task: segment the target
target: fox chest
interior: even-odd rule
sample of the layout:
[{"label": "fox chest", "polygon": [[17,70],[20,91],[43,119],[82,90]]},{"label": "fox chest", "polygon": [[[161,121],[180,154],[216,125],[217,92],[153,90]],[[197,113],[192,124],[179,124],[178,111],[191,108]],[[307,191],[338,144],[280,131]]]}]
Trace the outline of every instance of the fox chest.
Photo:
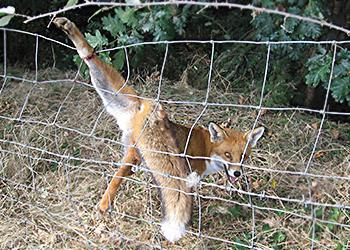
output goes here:
[{"label": "fox chest", "polygon": [[206,160],[205,162],[205,166],[206,168],[204,172],[203,171],[203,176],[211,175],[212,174],[222,171],[224,167],[222,163],[214,160]]},{"label": "fox chest", "polygon": [[223,167],[221,163],[217,161],[211,160],[203,160],[191,159],[190,162],[191,171],[195,171],[199,173],[202,177],[205,176],[213,174],[223,170]]}]

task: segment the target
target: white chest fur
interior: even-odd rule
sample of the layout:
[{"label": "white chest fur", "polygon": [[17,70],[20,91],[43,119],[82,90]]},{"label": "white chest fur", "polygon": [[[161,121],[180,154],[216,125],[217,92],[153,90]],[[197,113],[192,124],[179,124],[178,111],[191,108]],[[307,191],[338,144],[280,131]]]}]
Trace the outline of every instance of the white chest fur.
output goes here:
[{"label": "white chest fur", "polygon": [[192,172],[187,178],[187,186],[190,187],[194,187],[198,185],[199,185],[201,178],[208,175],[216,173],[223,170],[224,168],[224,163],[220,161],[222,158],[216,155],[212,156],[212,158],[214,159],[205,161],[206,167],[205,171],[200,175],[196,172]]},{"label": "white chest fur", "polygon": [[214,159],[210,160],[206,160],[205,162],[206,166],[206,170],[204,171],[203,176],[205,176],[216,173],[223,170],[224,168],[224,163],[223,163],[219,160],[222,160],[221,157],[217,156],[218,155],[213,155],[212,158]]},{"label": "white chest fur", "polygon": [[134,115],[135,114],[131,111],[125,109],[121,109],[117,107],[111,105],[107,106],[105,104],[107,112],[113,116],[117,121],[118,125],[122,131],[127,131],[131,129],[131,124],[132,118]]}]

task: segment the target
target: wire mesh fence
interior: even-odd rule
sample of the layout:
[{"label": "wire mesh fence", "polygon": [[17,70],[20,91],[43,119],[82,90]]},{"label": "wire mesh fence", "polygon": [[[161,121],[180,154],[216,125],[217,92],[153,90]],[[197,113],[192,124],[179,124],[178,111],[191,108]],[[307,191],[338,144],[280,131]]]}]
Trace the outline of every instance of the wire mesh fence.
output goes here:
[{"label": "wire mesh fence", "polygon": [[[132,165],[135,176],[122,178],[128,180],[118,195],[110,214],[102,217],[96,211],[96,205],[115,170],[126,163],[120,162],[123,147],[128,146],[121,142],[117,126],[113,119],[107,115],[92,86],[80,76],[80,70],[56,74],[40,69],[38,50],[44,40],[71,49],[72,55],[77,52],[71,46],[47,37],[24,31],[2,28],[4,62],[1,74],[2,80],[0,91],[0,123],[2,128],[0,140],[1,195],[2,247],[29,247],[78,248],[107,248],[111,247],[148,248],[243,248],[266,249],[274,248],[321,249],[335,248],[339,246],[349,247],[350,215],[350,156],[349,140],[339,141],[339,133],[349,133],[349,126],[328,121],[327,115],[349,116],[350,113],[327,111],[328,98],[339,46],[350,41],[289,41],[267,42],[245,41],[199,41],[195,40],[148,42],[106,49],[99,52],[125,49],[128,74],[126,84],[132,84],[141,95],[135,97],[164,104],[173,119],[194,126],[207,123],[214,116],[227,121],[227,113],[235,118],[241,129],[252,130],[260,123],[271,131],[255,151],[250,162],[242,165],[244,172],[241,183],[236,187],[227,184],[219,174],[201,180],[201,186],[190,193],[195,202],[192,227],[188,228],[188,236],[175,244],[168,244],[159,232],[160,212],[156,190],[164,188],[150,181],[152,175],[164,175],[150,170],[146,165]],[[265,105],[265,87],[271,65],[271,48],[282,44],[313,46],[331,46],[333,54],[326,96],[322,110],[299,107],[273,107]],[[221,99],[222,93],[213,90],[213,65],[216,47],[222,44],[265,46],[266,51],[264,76],[259,91],[255,92],[257,103],[228,102]],[[183,98],[174,98],[174,88],[164,84],[167,80],[163,77],[171,47],[185,44],[207,44],[209,49],[208,82],[206,90],[198,92],[200,99],[180,89],[177,93]],[[162,68],[157,76],[151,76],[140,83],[133,78],[128,60],[128,48],[140,46],[166,46]],[[9,73],[7,61],[7,36],[11,32],[34,38],[35,44],[34,56],[35,70],[21,75]],[[203,6],[229,7],[261,11],[317,23],[349,33],[346,29],[326,23],[277,11],[268,10],[251,6],[226,3],[207,3]],[[90,5],[104,5],[125,6],[121,3],[87,3],[29,18],[28,22],[43,17],[52,17],[64,11]],[[192,159],[210,159],[186,154],[190,133],[183,153],[177,154],[166,152],[156,152]],[[164,2],[152,2],[152,5],[177,4],[204,4],[200,2],[184,1],[168,1]],[[180,178],[176,176],[165,175],[169,178]]]}]

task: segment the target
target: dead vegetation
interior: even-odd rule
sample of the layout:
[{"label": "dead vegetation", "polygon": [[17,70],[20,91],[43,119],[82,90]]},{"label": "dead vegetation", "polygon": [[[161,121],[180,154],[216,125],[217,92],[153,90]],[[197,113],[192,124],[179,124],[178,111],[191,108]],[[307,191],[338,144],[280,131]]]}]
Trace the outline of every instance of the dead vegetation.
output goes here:
[{"label": "dead vegetation", "polygon": [[[198,198],[194,199],[193,225],[190,231],[196,233],[201,229],[202,237],[189,234],[174,245],[167,243],[160,233],[158,223],[161,217],[157,190],[152,185],[150,173],[138,172],[123,184],[110,213],[102,217],[96,211],[95,207],[116,167],[111,162],[118,162],[121,156],[121,146],[116,143],[120,135],[116,124],[111,117],[104,112],[98,96],[92,88],[78,83],[61,81],[53,83],[31,83],[8,79],[0,96],[0,189],[0,249],[69,249],[102,248],[149,249],[155,248],[184,249],[246,249],[231,242],[249,245],[252,237],[252,224],[255,223],[255,247],[265,249],[310,249],[313,226],[315,249],[345,249],[349,247],[350,223],[349,209],[343,208],[306,205],[302,201],[307,201],[311,192],[313,202],[321,204],[341,204],[350,207],[350,179],[333,179],[326,176],[350,177],[350,124],[335,123],[326,118],[315,154],[307,171],[315,177],[303,175],[311,154],[322,116],[293,111],[264,111],[259,120],[259,125],[265,126],[268,130],[247,164],[253,168],[245,168],[251,191],[258,196],[251,196],[255,216],[253,220],[248,196],[245,192],[249,190],[242,180],[236,193],[225,190],[225,176],[215,175],[205,179],[206,184],[196,191],[201,195],[200,206]],[[244,130],[250,129],[257,114],[256,110],[249,108],[220,107],[210,106],[198,122],[204,126],[213,120],[221,122],[225,125]],[[182,77],[183,82],[171,83],[164,80],[161,98],[176,101],[203,101],[207,92],[193,89],[185,81],[187,77]],[[246,94],[224,92],[216,87],[214,82],[210,95],[210,102],[256,105],[259,91]],[[204,105],[168,104],[166,107],[172,119],[178,122],[192,124],[202,111]],[[133,84],[142,96],[155,98],[160,74],[155,73],[144,78],[133,76]],[[39,72],[43,79],[74,79],[74,72],[64,73],[51,70]],[[23,77],[33,79],[33,73],[25,73]],[[314,225],[310,219],[312,213],[317,219]],[[347,225],[343,226],[326,223],[328,221]],[[223,185],[221,189],[211,184]]]}]

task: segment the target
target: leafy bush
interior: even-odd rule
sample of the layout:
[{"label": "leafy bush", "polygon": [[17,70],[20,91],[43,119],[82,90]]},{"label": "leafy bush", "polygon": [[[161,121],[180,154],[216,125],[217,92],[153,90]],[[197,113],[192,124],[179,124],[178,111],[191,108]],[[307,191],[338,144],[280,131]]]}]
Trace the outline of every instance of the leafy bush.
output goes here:
[{"label": "leafy bush", "polygon": [[[350,51],[346,49],[339,49],[338,47],[338,52],[336,56],[335,61],[334,70],[330,89],[333,97],[336,101],[342,103],[346,101],[350,107]],[[331,71],[331,67],[333,56],[333,51],[328,51],[324,48],[320,47],[313,57],[310,58],[307,63],[308,72],[306,76],[306,82],[309,86],[316,87],[320,85],[327,89],[329,81]]]},{"label": "leafy bush", "polygon": [[[64,14],[73,20],[84,30],[87,38],[96,50],[149,41],[174,40],[178,39],[219,40],[227,39],[269,41],[310,40],[332,40],[336,38],[319,25],[290,18],[258,12],[243,11],[225,8],[203,8],[191,6],[182,6],[169,5],[143,8],[115,8],[105,7],[98,10],[91,8],[84,8]],[[288,45],[272,45],[270,64],[264,105],[286,104],[290,102],[301,105],[305,99],[299,87],[307,85],[313,87],[326,87],[328,83],[332,54],[331,47],[300,44]],[[232,46],[223,44],[216,47],[213,80],[226,89],[250,92],[252,87],[259,89],[264,72],[266,53],[266,46],[253,46],[244,44]],[[259,7],[274,9],[331,22],[335,14],[333,4],[340,1],[313,0],[253,0],[249,3]],[[175,75],[180,75],[188,66],[188,58],[192,58],[196,55],[204,60],[198,62],[198,69],[204,68],[202,72],[195,70],[188,82],[197,88],[205,87],[207,83],[207,65],[210,52],[202,45],[191,46],[178,46],[179,55],[175,60],[169,55],[168,71]],[[344,43],[343,48],[338,47],[334,76],[331,88],[331,94],[337,102],[350,104],[349,57],[349,46]],[[65,5],[75,5],[79,0],[55,0],[44,3],[32,0],[21,2],[10,0],[4,0],[4,6],[14,6],[18,14],[34,15],[61,8]],[[131,67],[140,66],[161,65],[165,46],[138,46],[127,49]],[[34,69],[32,57],[33,44],[26,42],[24,36],[17,36],[18,43],[8,43],[8,63],[28,65]],[[24,25],[21,18],[15,17],[11,21],[7,27],[27,30],[47,36],[65,39],[64,35],[54,28],[44,29],[48,21],[43,19]],[[40,61],[42,65],[49,66],[57,52],[57,66],[66,68],[72,66],[70,57],[65,54],[63,50],[58,50],[50,57],[52,48],[48,46],[39,46]],[[103,59],[120,70],[125,69],[126,54],[123,49],[100,53]],[[337,23],[345,28],[350,16],[344,10],[343,23]],[[80,57],[74,56],[74,63],[81,64]],[[87,67],[82,63],[82,70],[87,75]],[[223,81],[216,81],[219,76],[226,79]],[[238,0],[237,3],[247,3],[247,1]],[[88,18],[88,25],[83,27]]]},{"label": "leafy bush", "polygon": [[[143,8],[139,9],[135,8],[114,8],[113,12],[102,17],[99,21],[95,21],[91,23],[90,27],[94,32],[85,33],[87,40],[96,50],[100,50],[105,47],[110,48],[130,44],[140,43],[146,41],[155,41],[174,40],[178,36],[184,34],[189,12],[189,6],[185,6],[180,8],[170,5],[168,6],[158,6],[150,8]],[[103,60],[114,65],[119,70],[123,69],[126,59],[125,51],[122,49],[115,51],[99,53]],[[131,59],[132,64],[137,65],[144,57],[145,50],[144,46],[137,46],[129,49],[133,58]],[[153,51],[153,53],[158,53],[163,51],[164,47],[158,46],[158,51]],[[78,65],[81,61],[80,58],[77,56],[73,59]],[[101,33],[102,30],[106,32]]]},{"label": "leafy bush", "polygon": [[[112,47],[149,41],[173,40],[178,37],[185,38],[191,37],[194,33],[200,39],[208,33],[211,39],[221,38],[232,39],[235,34],[239,34],[236,39],[249,39],[263,41],[317,40],[328,37],[320,25],[291,18],[263,13],[253,12],[251,18],[250,13],[229,13],[225,16],[225,11],[217,11],[210,9],[202,11],[198,14],[196,8],[187,6],[180,7],[170,6],[157,6],[150,8],[116,8],[102,15],[99,21],[91,21],[88,28],[93,31],[85,34],[91,45],[97,50],[107,47]],[[332,51],[324,47],[301,44],[282,44],[272,46],[269,73],[266,88],[266,105],[283,104],[293,101],[294,104],[303,104],[304,97],[298,86],[305,84],[312,87],[322,86],[326,88],[328,83],[332,58]],[[229,81],[243,85],[251,79],[252,71],[255,79],[261,79],[264,72],[265,60],[261,60],[266,53],[266,47],[241,45],[232,50],[225,46],[220,50],[214,64],[215,69]],[[331,14],[331,4],[325,0],[252,0],[253,5],[270,9],[275,9],[321,20],[327,19]],[[342,48],[337,55],[337,57],[331,89],[331,94],[337,102],[350,104],[350,78],[349,74],[350,60],[350,54],[348,50]],[[127,50],[132,57],[130,61],[133,66],[151,58],[162,58],[163,46],[156,46],[153,51],[147,48],[147,59],[144,55],[145,51],[144,46],[137,46]],[[101,53],[100,56],[107,62],[112,64],[121,71],[125,65],[125,51],[121,49],[114,51]],[[207,72],[198,72],[194,72],[198,79],[190,82],[199,82],[194,86],[201,88],[200,82],[206,83]],[[197,33],[198,25],[203,23],[202,34]],[[73,60],[80,65],[80,59],[77,55]],[[233,18],[236,25],[230,25]],[[255,54],[260,55],[254,58],[250,55]],[[228,25],[224,20],[231,20]],[[246,33],[251,35],[242,37]],[[249,31],[253,27],[253,32]]]},{"label": "leafy bush", "polygon": [[[301,83],[306,82],[307,85],[313,87],[322,86],[327,89],[330,74],[333,51],[329,49],[319,46],[315,50],[314,46],[298,45],[280,45],[272,47],[272,55],[279,55],[273,57],[277,66],[272,68],[271,77],[267,89],[273,91],[273,103],[284,103],[302,93],[296,91],[296,86]],[[327,38],[327,34],[323,31],[319,25],[304,21],[273,15],[255,13],[251,24],[256,28],[256,39],[263,41],[315,40],[323,38]],[[257,0],[252,2],[259,6],[272,9],[277,9],[291,13],[314,18],[324,20],[331,14],[330,8],[331,4],[324,0],[301,0],[280,0],[276,1],[268,0]],[[350,55],[349,51],[345,49],[341,49],[337,55],[334,73],[334,77],[331,87],[331,94],[336,101],[342,103],[347,101],[350,106],[350,81],[349,77],[350,63]],[[284,88],[275,88],[275,86],[284,86]],[[306,69],[304,64],[307,60]],[[293,70],[286,71],[286,68]]]}]

